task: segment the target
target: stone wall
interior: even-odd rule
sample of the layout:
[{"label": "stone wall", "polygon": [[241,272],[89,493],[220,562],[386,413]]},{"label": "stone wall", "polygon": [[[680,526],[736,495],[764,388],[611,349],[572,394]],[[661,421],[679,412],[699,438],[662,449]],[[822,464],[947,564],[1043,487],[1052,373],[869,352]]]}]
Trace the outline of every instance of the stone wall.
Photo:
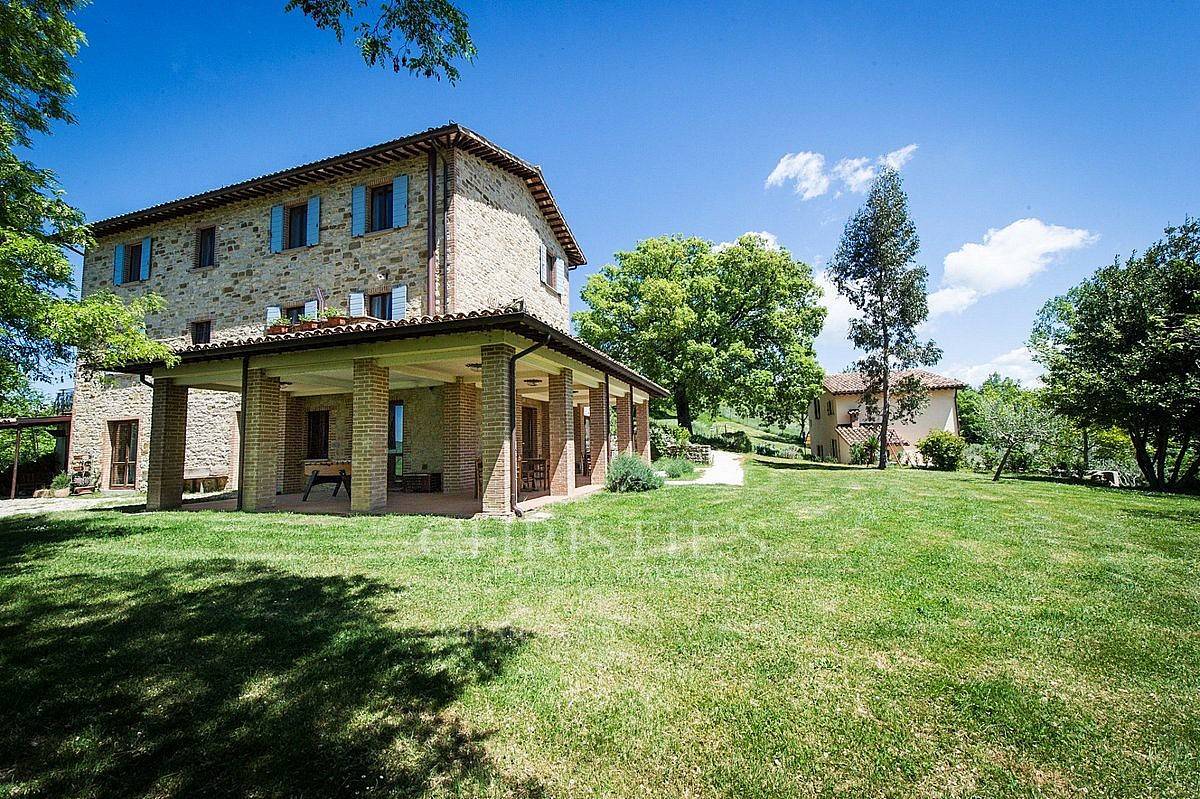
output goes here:
[{"label": "stone wall", "polygon": [[569,291],[562,295],[541,282],[539,265],[540,245],[545,245],[551,254],[566,261],[565,254],[522,180],[508,172],[458,151],[455,156],[453,303],[457,310],[503,306],[517,298],[523,298],[527,311],[564,330],[569,330]]}]

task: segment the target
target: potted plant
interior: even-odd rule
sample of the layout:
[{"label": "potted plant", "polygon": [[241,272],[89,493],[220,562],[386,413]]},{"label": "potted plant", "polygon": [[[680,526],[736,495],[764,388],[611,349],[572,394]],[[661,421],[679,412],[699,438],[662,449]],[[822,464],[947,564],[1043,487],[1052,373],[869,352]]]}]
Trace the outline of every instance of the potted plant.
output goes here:
[{"label": "potted plant", "polygon": [[305,314],[298,317],[296,324],[294,325],[294,329],[301,332],[313,330],[318,327],[318,322],[315,316]]},{"label": "potted plant", "polygon": [[279,317],[268,324],[266,331],[267,335],[277,335],[286,333],[290,331],[292,325],[289,319],[285,317]]},{"label": "potted plant", "polygon": [[70,496],[70,477],[65,471],[57,474],[53,477],[50,485],[50,489],[54,497],[66,497]]},{"label": "potted plant", "polygon": [[348,323],[349,319],[344,310],[338,307],[326,307],[320,313],[322,323],[321,327],[331,327],[344,325]]}]

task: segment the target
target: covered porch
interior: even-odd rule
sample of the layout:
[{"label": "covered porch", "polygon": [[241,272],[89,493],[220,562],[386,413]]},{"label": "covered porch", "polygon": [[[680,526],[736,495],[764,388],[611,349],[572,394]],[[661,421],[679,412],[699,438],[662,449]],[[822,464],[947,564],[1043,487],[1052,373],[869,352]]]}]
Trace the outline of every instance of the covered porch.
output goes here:
[{"label": "covered porch", "polygon": [[366,320],[339,327],[185,348],[176,366],[153,365],[147,371],[153,378],[147,505],[152,511],[181,507],[187,431],[187,396],[191,388],[241,393],[236,454],[237,500],[190,503],[187,507],[332,513],[425,513],[454,516],[511,516],[550,500],[569,498],[603,485],[609,462],[617,453],[630,452],[649,460],[649,399],[663,389],[601,353],[518,310],[397,322]]}]

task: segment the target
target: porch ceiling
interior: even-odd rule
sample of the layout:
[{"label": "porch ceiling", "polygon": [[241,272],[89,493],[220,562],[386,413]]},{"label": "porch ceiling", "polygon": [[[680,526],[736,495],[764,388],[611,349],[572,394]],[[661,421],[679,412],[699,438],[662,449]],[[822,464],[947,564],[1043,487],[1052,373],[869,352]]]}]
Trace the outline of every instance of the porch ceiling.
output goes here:
[{"label": "porch ceiling", "polygon": [[[347,393],[353,390],[353,361],[357,358],[372,357],[389,370],[390,388],[401,389],[436,386],[461,380],[479,386],[482,380],[479,364],[481,359],[480,349],[484,344],[507,343],[519,351],[530,345],[530,340],[510,333],[497,332],[486,334],[461,334],[250,357],[249,368],[262,369],[281,380],[283,390],[294,396],[310,396]],[[590,390],[605,383],[602,373],[559,352],[545,349],[528,354],[516,363],[516,388],[518,396],[548,402],[548,377],[566,368],[572,369],[575,385],[574,404],[587,404]],[[240,357],[155,369],[153,376],[174,379],[177,384],[200,389],[236,392],[241,391],[242,363]],[[637,402],[648,399],[646,391],[611,377],[608,382],[611,397],[622,397],[632,391]]]}]

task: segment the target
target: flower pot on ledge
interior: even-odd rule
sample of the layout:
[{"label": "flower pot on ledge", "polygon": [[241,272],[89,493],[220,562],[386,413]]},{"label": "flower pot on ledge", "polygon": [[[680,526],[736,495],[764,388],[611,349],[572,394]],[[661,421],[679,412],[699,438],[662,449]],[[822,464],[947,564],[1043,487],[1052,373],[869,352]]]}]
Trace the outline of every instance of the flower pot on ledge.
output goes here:
[{"label": "flower pot on ledge", "polygon": [[287,333],[291,331],[291,325],[286,323],[275,323],[267,326],[266,333],[268,335],[279,335]]},{"label": "flower pot on ledge", "polygon": [[325,328],[346,325],[349,321],[349,317],[345,316],[330,316],[321,321],[321,327]]},{"label": "flower pot on ledge", "polygon": [[296,323],[293,327],[293,329],[300,332],[309,331],[317,329],[318,325],[317,321],[303,321]]}]

